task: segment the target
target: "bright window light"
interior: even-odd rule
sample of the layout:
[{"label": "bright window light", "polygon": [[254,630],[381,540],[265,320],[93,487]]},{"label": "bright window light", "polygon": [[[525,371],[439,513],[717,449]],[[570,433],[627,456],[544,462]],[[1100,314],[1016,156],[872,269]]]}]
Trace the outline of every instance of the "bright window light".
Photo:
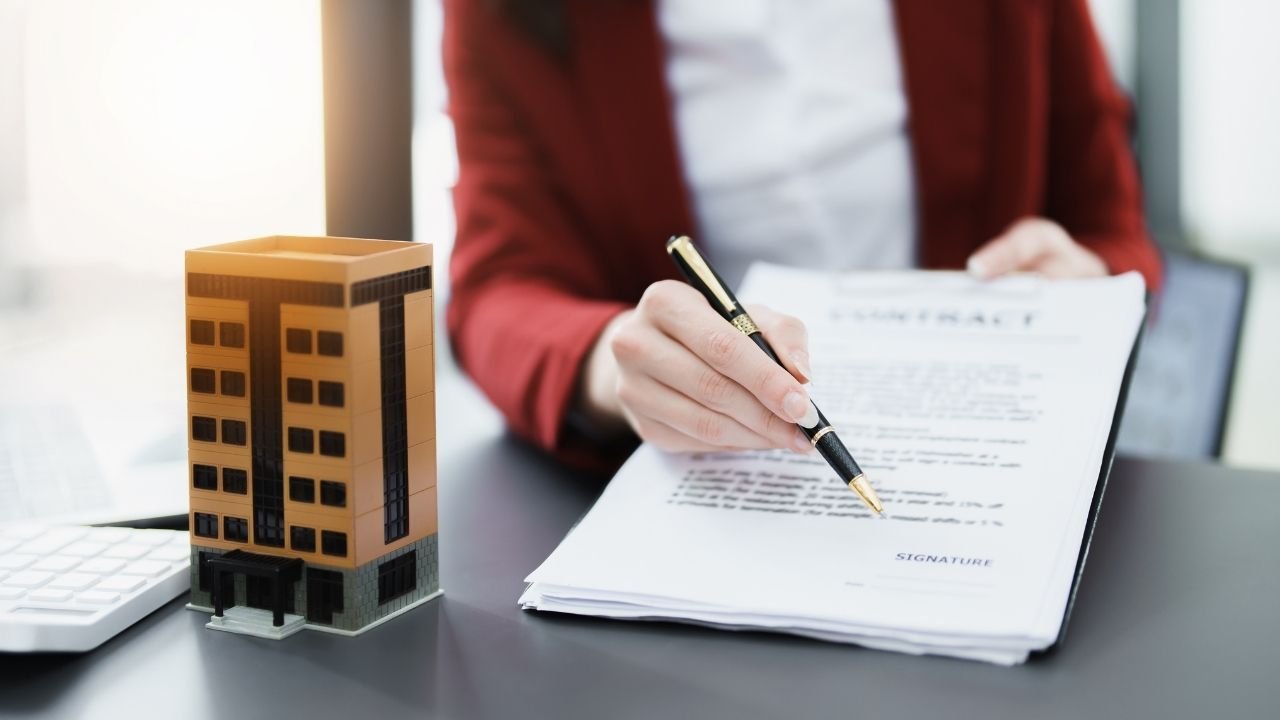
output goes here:
[{"label": "bright window light", "polygon": [[106,261],[136,269],[180,273],[184,248],[269,234],[323,234],[325,218],[320,8],[319,0],[111,0],[39,0],[25,4],[22,96],[26,175],[24,226],[16,235],[14,254],[39,264]]}]

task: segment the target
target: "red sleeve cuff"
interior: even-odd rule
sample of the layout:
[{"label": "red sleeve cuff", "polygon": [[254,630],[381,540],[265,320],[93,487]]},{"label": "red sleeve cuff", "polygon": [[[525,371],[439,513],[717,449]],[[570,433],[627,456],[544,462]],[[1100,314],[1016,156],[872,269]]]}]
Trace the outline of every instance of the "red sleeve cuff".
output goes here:
[{"label": "red sleeve cuff", "polygon": [[1162,285],[1163,265],[1159,252],[1151,241],[1144,236],[1122,235],[1096,235],[1077,237],[1076,239],[1099,256],[1113,275],[1136,270],[1143,276],[1149,293],[1157,293]]}]

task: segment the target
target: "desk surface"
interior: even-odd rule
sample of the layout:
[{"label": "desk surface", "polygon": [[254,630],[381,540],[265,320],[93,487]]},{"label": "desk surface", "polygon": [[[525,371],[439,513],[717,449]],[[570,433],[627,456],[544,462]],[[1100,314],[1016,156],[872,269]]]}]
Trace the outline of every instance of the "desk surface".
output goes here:
[{"label": "desk surface", "polygon": [[[281,643],[204,630],[207,618],[175,601],[90,654],[0,656],[0,716],[63,718],[168,715],[233,720],[267,717],[343,718],[444,717],[471,718],[719,718],[838,717],[856,714],[904,718],[1270,717],[1280,705],[1280,570],[1279,475],[1201,465],[1120,459],[1114,470],[1068,636],[1060,650],[1013,669],[948,659],[919,658],[775,635],[715,631],[671,624],[628,623],[523,613],[514,604],[524,576],[548,554],[598,493],[601,482],[567,473],[519,443],[501,436],[486,418],[484,434],[455,423],[442,436],[440,510],[443,598],[353,639],[306,631]],[[442,408],[452,401],[465,399],[455,391],[441,396]]]}]

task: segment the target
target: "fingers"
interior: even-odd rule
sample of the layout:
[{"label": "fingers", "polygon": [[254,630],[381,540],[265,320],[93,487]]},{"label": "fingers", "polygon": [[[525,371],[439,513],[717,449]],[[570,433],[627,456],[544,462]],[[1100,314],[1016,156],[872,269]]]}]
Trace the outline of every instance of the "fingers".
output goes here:
[{"label": "fingers", "polygon": [[719,452],[732,450],[732,448],[718,447],[707,444],[674,429],[659,421],[646,417],[638,417],[629,411],[623,411],[634,430],[641,438],[663,450],[670,452]]},{"label": "fingers", "polygon": [[997,277],[1013,272],[1034,270],[1041,258],[1050,252],[1054,243],[1052,233],[1045,232],[1025,221],[1013,224],[1006,232],[990,241],[971,256],[967,263],[967,270],[978,277],[986,279]]},{"label": "fingers", "polygon": [[806,326],[797,318],[781,313],[762,305],[749,305],[748,311],[787,369],[800,382],[808,384],[812,379]]},{"label": "fingers", "polygon": [[[786,447],[800,451],[808,451],[808,444],[792,424],[773,413],[741,385],[713,368],[686,348],[650,324],[637,323],[613,335],[612,349],[620,369],[616,391],[622,406],[714,444],[732,444],[743,447]],[[711,422],[705,412],[733,419],[734,424],[748,430],[755,437],[744,441],[742,435],[724,431],[719,421]],[[670,392],[680,394],[683,403],[667,397]]]},{"label": "fingers", "polygon": [[771,412],[786,421],[798,423],[810,428],[817,423],[817,415],[806,390],[797,379],[759,350],[752,341],[716,314],[694,289],[682,284],[669,281],[654,284],[644,295],[638,308],[638,314],[649,320],[654,326],[699,357],[711,367],[736,382],[748,391]]},{"label": "fingers", "polygon": [[1061,226],[1045,218],[1033,217],[1023,219],[1015,223],[1001,235],[988,242],[969,258],[967,268],[971,274],[984,279],[994,278],[1013,272],[1034,272],[1051,277],[1090,277],[1106,275],[1106,265],[1096,254],[1073,240]]},{"label": "fingers", "polygon": [[637,422],[649,421],[659,423],[702,445],[724,449],[764,449],[778,447],[779,443],[759,435],[733,418],[715,411],[666,386],[645,375],[637,375],[624,378],[618,387],[619,399]]}]

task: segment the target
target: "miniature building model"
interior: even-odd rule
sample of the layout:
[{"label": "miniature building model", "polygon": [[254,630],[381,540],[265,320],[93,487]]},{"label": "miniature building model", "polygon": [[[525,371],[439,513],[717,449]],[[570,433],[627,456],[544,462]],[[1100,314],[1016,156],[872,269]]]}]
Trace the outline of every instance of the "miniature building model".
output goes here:
[{"label": "miniature building model", "polygon": [[303,626],[353,633],[438,594],[438,576],[431,245],[404,242],[334,238],[270,237],[191,250],[186,253],[187,371],[192,558],[191,607],[215,613],[209,627],[281,638]]}]

